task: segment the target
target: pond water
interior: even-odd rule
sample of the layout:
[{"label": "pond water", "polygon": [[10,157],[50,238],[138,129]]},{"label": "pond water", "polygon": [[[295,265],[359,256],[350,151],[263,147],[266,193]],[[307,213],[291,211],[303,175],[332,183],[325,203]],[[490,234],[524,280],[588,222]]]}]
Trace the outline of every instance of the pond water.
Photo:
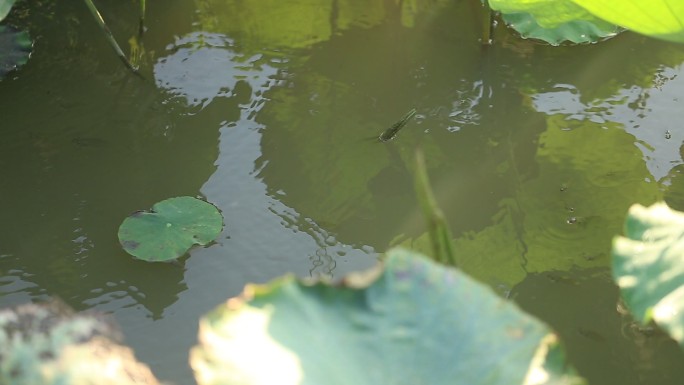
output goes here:
[{"label": "pond water", "polygon": [[[455,235],[460,267],[554,327],[564,340],[572,362],[593,384],[679,384],[684,376],[684,356],[673,342],[658,333],[647,333],[617,309],[617,290],[610,281],[609,256],[611,238],[620,232],[627,208],[634,203],[648,204],[664,199],[674,208],[684,210],[683,144],[684,47],[627,33],[593,46],[549,47],[522,40],[498,26],[494,46],[480,47],[477,8],[467,1],[426,0],[406,1],[217,1],[213,0],[149,2],[145,40],[136,40],[137,5],[132,2],[98,2],[99,9],[126,52],[133,52],[145,79],[132,76],[118,60],[82,3],[32,0],[19,5],[9,22],[28,28],[36,43],[29,63],[0,82],[0,213],[0,307],[57,296],[78,310],[91,309],[112,313],[126,335],[126,341],[161,379],[177,384],[193,384],[186,354],[196,341],[198,317],[253,282],[264,282],[283,274],[336,277],[374,265],[380,252],[399,244],[425,250],[425,230],[413,190],[414,151],[424,150],[435,193]],[[178,195],[201,196],[221,208],[226,227],[214,245],[193,250],[177,265],[143,263],[128,256],[117,243],[117,227],[129,213]],[[392,142],[380,143],[374,138],[414,107],[418,114]]]}]

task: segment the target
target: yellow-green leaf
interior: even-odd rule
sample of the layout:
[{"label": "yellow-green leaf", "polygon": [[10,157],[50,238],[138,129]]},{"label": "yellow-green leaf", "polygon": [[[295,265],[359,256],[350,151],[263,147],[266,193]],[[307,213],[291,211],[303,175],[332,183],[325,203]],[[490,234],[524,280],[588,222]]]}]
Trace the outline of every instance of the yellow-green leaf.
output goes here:
[{"label": "yellow-green leaf", "polygon": [[615,24],[620,25],[636,32],[660,39],[677,42],[684,42],[684,2],[679,0],[571,0],[575,3],[598,17]]}]

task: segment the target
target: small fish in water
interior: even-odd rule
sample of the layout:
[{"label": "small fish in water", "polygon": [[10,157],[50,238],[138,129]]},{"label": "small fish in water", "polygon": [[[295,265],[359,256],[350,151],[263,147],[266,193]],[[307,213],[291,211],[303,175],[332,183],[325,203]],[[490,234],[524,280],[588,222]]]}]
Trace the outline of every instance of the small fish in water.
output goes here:
[{"label": "small fish in water", "polygon": [[606,338],[598,332],[597,332],[593,330],[580,327],[576,330],[578,334],[595,342],[603,342],[607,339]]},{"label": "small fish in water", "polygon": [[547,273],[546,276],[551,282],[555,283],[559,283],[569,285],[576,286],[580,284],[580,281],[574,278],[552,273]]},{"label": "small fish in water", "polygon": [[98,138],[92,137],[77,137],[72,139],[72,143],[78,147],[84,147],[82,148],[89,147],[96,148],[101,147],[105,147],[109,144],[106,140]]},{"label": "small fish in water", "polygon": [[411,110],[400,120],[384,131],[378,138],[382,142],[386,142],[394,138],[400,129],[402,129],[416,113],[416,109],[415,108]]}]

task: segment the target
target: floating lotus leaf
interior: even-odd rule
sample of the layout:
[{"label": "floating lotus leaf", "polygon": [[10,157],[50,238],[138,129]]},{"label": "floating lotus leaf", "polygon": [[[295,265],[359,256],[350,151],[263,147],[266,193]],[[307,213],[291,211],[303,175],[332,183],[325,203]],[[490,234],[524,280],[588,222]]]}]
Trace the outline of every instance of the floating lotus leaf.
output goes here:
[{"label": "floating lotus leaf", "polygon": [[138,211],[132,214],[124,220],[119,229],[118,236],[122,247],[130,254],[140,259],[148,261],[164,261],[176,259],[184,254],[195,244],[205,245],[213,241],[221,232],[223,224],[223,219],[219,211],[214,205],[192,197],[175,197],[156,203],[150,211]]},{"label": "floating lotus leaf", "polygon": [[4,25],[0,25],[0,80],[9,72],[26,63],[30,55],[32,43],[27,32],[21,31],[17,31]]},{"label": "floating lotus leaf", "polygon": [[512,303],[498,297],[487,287],[473,280],[458,270],[435,263],[420,255],[401,249],[389,250],[384,266],[362,274],[350,275],[338,287],[320,282],[308,283],[289,276],[265,285],[248,285],[242,297],[231,299],[201,319],[199,336],[200,344],[191,351],[191,363],[199,385],[258,384],[340,384],[424,384],[441,385],[584,384],[565,364],[564,355],[555,338],[544,325],[522,312]]},{"label": "floating lotus leaf", "polygon": [[672,210],[663,203],[658,203],[647,208],[639,205],[632,206],[629,211],[625,227],[625,236],[615,238],[613,245],[613,274],[626,304],[635,317],[645,323],[652,320],[669,333],[684,349],[684,213]]},{"label": "floating lotus leaf", "polygon": [[640,33],[657,38],[677,42],[684,42],[684,2],[679,0],[571,0],[581,6],[598,17]]}]

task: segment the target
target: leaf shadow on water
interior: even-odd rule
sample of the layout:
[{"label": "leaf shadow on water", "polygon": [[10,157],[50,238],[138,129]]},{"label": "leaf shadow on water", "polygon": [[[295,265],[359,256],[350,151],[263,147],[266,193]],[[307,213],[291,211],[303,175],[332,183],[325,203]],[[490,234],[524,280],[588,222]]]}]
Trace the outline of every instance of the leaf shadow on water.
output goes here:
[{"label": "leaf shadow on water", "polygon": [[618,310],[618,290],[613,282],[607,269],[599,269],[547,272],[530,274],[511,291],[511,295],[522,309],[545,320],[560,336],[566,348],[568,359],[591,384],[660,385],[673,384],[673,379],[684,377],[684,367],[680,364],[684,359],[684,354],[676,343],[664,333],[644,333],[630,315]]}]

